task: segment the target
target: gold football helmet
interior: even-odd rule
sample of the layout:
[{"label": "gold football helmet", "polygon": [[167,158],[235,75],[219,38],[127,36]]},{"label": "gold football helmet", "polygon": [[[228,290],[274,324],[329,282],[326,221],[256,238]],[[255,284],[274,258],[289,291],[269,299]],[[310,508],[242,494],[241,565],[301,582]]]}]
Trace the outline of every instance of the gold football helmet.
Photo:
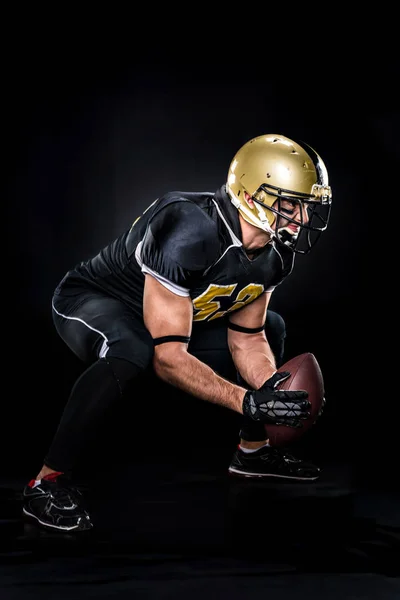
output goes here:
[{"label": "gold football helmet", "polygon": [[[277,237],[294,251],[303,254],[308,253],[328,224],[332,199],[331,188],[328,183],[328,174],[324,163],[319,155],[309,146],[304,143],[298,143],[280,134],[266,134],[251,139],[239,149],[230,164],[226,188],[231,201],[239,211],[245,221]],[[254,203],[254,207],[250,207],[245,197],[244,191],[250,195]]]}]

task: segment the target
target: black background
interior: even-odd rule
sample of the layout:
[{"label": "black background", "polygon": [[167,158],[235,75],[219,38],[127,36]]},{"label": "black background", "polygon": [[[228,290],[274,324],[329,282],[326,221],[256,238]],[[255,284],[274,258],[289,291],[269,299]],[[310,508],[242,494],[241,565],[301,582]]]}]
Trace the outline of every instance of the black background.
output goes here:
[{"label": "black background", "polygon": [[[396,20],[386,7],[363,7],[352,15],[343,7],[284,6],[282,14],[272,5],[221,7],[222,21],[217,23],[216,6],[172,5],[80,7],[17,7],[3,11],[2,96],[3,197],[2,326],[3,383],[0,444],[2,572],[3,598],[89,596],[203,598],[205,592],[224,598],[284,598],[295,594],[336,599],[339,595],[393,600],[398,592],[398,498],[392,491],[398,487],[397,297],[398,191],[400,115],[397,89],[399,78]],[[156,386],[135,389],[83,465],[94,485],[87,496],[98,534],[91,545],[73,543],[48,532],[39,535],[21,523],[21,488],[38,472],[70,389],[82,368],[55,333],[51,320],[51,293],[66,270],[116,237],[158,195],[170,189],[214,190],[224,182],[231,157],[244,142],[261,133],[278,133],[305,140],[321,154],[328,168],[335,198],[330,225],[309,257],[299,257],[294,273],[274,295],[272,305],[286,319],[288,357],[307,350],[316,354],[324,373],[327,396],[326,412],[299,450],[327,466],[319,483],[303,485],[227,481],[227,468],[237,441],[237,416],[215,406],[182,397]]]}]

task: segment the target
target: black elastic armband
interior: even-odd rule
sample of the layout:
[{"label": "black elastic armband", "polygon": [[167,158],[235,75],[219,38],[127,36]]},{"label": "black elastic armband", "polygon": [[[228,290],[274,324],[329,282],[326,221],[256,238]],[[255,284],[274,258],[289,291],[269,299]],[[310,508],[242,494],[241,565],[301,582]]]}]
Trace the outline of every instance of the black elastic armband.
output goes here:
[{"label": "black elastic armband", "polygon": [[263,331],[265,328],[265,324],[260,327],[256,328],[248,328],[229,322],[228,324],[228,328],[237,331],[250,334],[257,333]]},{"label": "black elastic armband", "polygon": [[153,339],[154,346],[165,343],[170,342],[176,341],[185,343],[189,343],[191,337],[175,335],[171,335],[169,336],[165,336]]}]

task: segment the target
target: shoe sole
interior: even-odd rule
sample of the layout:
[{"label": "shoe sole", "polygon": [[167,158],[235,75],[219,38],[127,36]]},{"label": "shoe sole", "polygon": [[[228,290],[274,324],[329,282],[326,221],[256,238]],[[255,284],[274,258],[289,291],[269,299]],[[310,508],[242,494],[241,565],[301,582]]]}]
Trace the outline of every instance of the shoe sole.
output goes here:
[{"label": "shoe sole", "polygon": [[24,516],[28,518],[29,520],[33,519],[34,521],[38,523],[42,526],[49,529],[54,530],[67,532],[71,531],[75,531],[86,532],[91,530],[93,528],[81,529],[80,530],[79,526],[66,527],[62,527],[49,524],[47,524],[31,513],[30,513],[24,508],[23,507],[23,512]]},{"label": "shoe sole", "polygon": [[294,480],[309,481],[313,481],[317,480],[320,476],[310,477],[300,477],[283,475],[268,473],[269,474],[264,473],[262,474],[246,472],[237,470],[233,468],[228,468],[228,472],[231,474],[247,478],[268,478],[266,477],[275,478],[280,478]]}]

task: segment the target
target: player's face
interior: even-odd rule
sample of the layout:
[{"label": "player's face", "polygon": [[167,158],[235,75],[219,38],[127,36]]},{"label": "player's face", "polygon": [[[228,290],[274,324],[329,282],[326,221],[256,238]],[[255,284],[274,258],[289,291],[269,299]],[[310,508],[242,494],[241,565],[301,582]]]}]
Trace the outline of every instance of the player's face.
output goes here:
[{"label": "player's face", "polygon": [[[279,208],[277,201],[274,205],[274,208],[277,208],[281,214],[288,216],[288,220],[281,216],[278,216],[275,222],[275,227],[282,228],[286,227],[295,235],[299,234],[300,224],[304,225],[308,223],[309,217],[306,204],[301,204],[300,202],[294,201],[282,200]],[[291,220],[295,220],[298,224],[292,222]]]}]

